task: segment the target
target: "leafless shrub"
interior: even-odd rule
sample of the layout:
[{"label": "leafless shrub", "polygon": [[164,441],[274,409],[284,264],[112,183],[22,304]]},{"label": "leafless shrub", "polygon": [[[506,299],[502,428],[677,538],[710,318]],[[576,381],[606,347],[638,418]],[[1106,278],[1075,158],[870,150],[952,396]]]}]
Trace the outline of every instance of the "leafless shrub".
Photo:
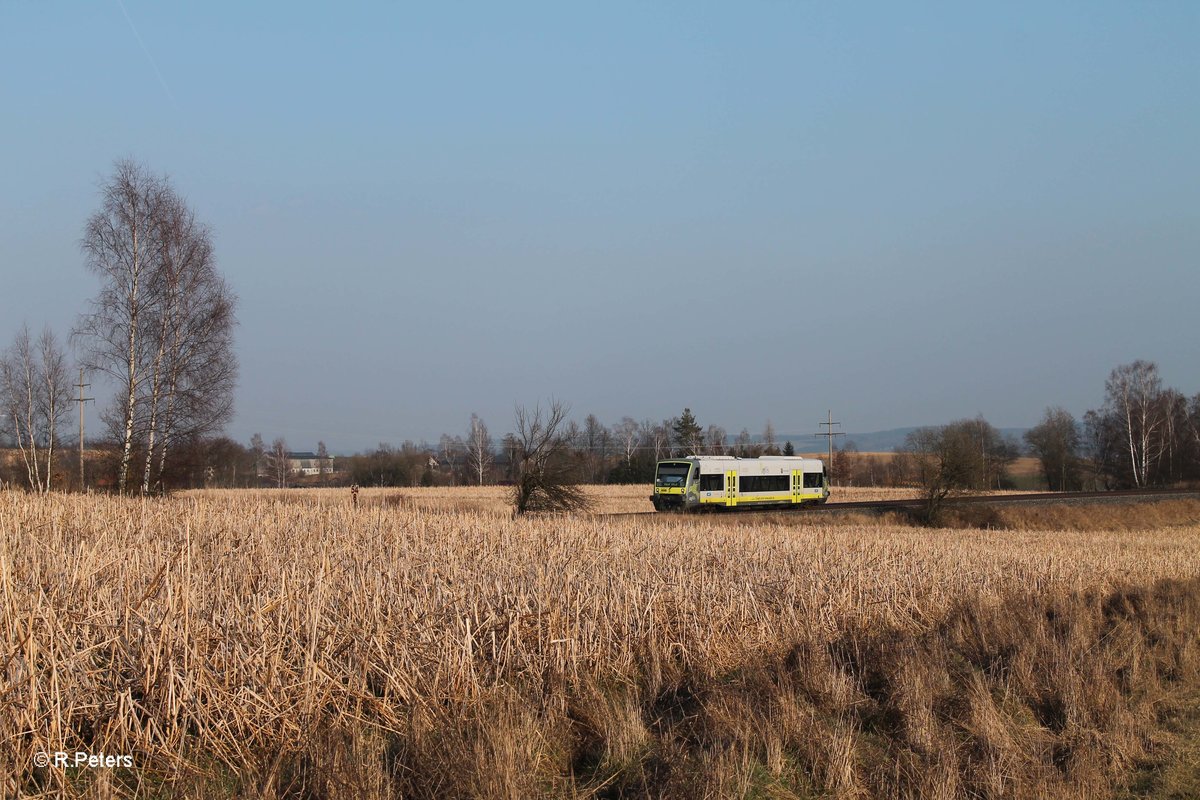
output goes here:
[{"label": "leafless shrub", "polygon": [[519,463],[513,494],[513,507],[516,515],[540,511],[557,512],[585,511],[593,504],[587,493],[578,483],[577,466],[572,460],[570,442],[565,433],[564,428],[569,408],[559,401],[551,401],[547,409],[537,406],[531,411],[524,407],[517,407],[515,421]]}]

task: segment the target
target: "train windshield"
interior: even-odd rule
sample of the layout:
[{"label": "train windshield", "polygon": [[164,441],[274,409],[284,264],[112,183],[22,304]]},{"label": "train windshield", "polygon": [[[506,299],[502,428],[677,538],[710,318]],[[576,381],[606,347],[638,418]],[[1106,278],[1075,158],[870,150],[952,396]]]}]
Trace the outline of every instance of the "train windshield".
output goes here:
[{"label": "train windshield", "polygon": [[668,462],[659,464],[656,480],[656,484],[663,486],[684,486],[691,466],[689,462]]}]

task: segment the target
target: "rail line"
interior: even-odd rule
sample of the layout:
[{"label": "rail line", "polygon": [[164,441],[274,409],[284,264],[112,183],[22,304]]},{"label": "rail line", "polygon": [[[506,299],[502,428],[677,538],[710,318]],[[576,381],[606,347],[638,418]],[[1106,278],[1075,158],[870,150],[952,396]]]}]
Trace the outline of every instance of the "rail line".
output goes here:
[{"label": "rail line", "polygon": [[[1151,489],[1075,492],[1052,492],[997,495],[963,495],[947,498],[944,505],[995,504],[1041,502],[1058,502],[1082,500],[1115,500],[1135,498],[1162,498],[1184,496],[1200,497],[1200,489]],[[773,509],[745,507],[733,511],[741,514],[786,512],[810,514],[821,513],[833,513],[852,510],[881,510],[919,508],[925,501],[919,498],[889,500],[846,502],[830,502],[824,505],[813,505]],[[615,517],[652,515],[667,516],[683,514],[679,512],[640,511],[597,514],[598,517]],[[714,507],[715,512],[727,511],[726,507]]]}]

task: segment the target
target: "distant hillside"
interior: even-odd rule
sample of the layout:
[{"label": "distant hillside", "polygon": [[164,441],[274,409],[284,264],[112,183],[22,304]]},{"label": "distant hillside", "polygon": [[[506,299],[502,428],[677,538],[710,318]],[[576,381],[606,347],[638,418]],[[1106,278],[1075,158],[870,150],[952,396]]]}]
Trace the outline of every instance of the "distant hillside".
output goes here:
[{"label": "distant hillside", "polygon": [[[903,445],[908,434],[919,428],[915,427],[906,427],[881,431],[860,433],[849,433],[836,437],[835,446],[841,448],[853,443],[860,452],[890,452]],[[778,441],[792,441],[798,451],[810,452],[824,449],[825,439],[808,434],[782,434],[777,436]],[[1023,436],[1028,429],[1024,428],[998,428],[1001,435],[1015,440],[1019,446],[1024,447]]]}]

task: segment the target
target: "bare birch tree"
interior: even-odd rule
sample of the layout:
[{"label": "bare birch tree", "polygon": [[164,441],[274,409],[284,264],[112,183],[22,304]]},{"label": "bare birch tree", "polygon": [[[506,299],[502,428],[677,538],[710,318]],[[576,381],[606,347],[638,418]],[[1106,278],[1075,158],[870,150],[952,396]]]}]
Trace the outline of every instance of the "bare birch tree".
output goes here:
[{"label": "bare birch tree", "polygon": [[494,461],[493,444],[487,426],[477,415],[473,413],[470,420],[468,435],[466,441],[468,468],[475,473],[479,485],[483,485],[488,471]]},{"label": "bare birch tree", "polygon": [[81,245],[90,270],[101,278],[101,289],[74,333],[85,343],[85,366],[113,377],[121,387],[114,408],[108,415],[120,444],[118,491],[130,490],[130,467],[135,448],[145,456],[139,487],[144,494],[161,482],[173,443],[219,430],[232,414],[232,394],[237,367],[231,344],[236,298],[214,266],[211,236],[169,184],[132,161],[120,161],[102,191],[102,208],[89,219]]},{"label": "bare birch tree", "polygon": [[168,190],[164,181],[134,162],[126,160],[117,163],[114,174],[103,188],[101,209],[88,220],[81,245],[89,269],[102,279],[100,294],[92,303],[91,312],[84,316],[76,332],[87,341],[84,367],[110,375],[121,385],[117,401],[120,408],[120,451],[118,490],[125,494],[133,451],[138,394],[143,385],[146,343],[144,333],[149,277],[154,268],[156,220]]},{"label": "bare birch tree", "polygon": [[270,450],[267,455],[267,460],[271,476],[275,481],[278,488],[287,488],[287,484],[290,473],[290,463],[287,441],[281,437],[277,437],[272,443]]},{"label": "bare birch tree", "polygon": [[157,461],[157,486],[161,484],[171,446],[181,440],[203,435],[221,429],[232,413],[232,394],[238,366],[231,346],[236,298],[214,266],[210,233],[177,196],[170,196],[159,218],[160,261],[155,274],[155,332],[157,339],[148,403],[150,408],[142,491],[150,492],[152,469]]},{"label": "bare birch tree", "polygon": [[36,343],[32,341],[27,327],[23,327],[5,357],[0,360],[0,401],[3,405],[6,426],[16,443],[24,464],[30,489],[42,494],[52,490],[54,454],[58,443],[57,432],[59,423],[70,409],[71,389],[64,353],[52,331],[46,327]]},{"label": "bare birch tree", "polygon": [[24,326],[17,335],[12,346],[0,366],[0,374],[10,431],[22,456],[30,489],[41,493],[44,489],[37,443],[40,425],[36,397],[41,385],[38,366],[27,326]]},{"label": "bare birch tree", "polygon": [[70,382],[65,354],[51,330],[47,326],[39,339],[41,377],[40,416],[43,422],[46,465],[45,487],[47,491],[51,490],[53,457],[57,443],[57,433],[59,422],[70,410],[72,386]]},{"label": "bare birch tree", "polygon": [[642,424],[646,436],[647,446],[652,448],[655,463],[673,455],[672,440],[671,419],[656,424],[649,420],[645,420]]},{"label": "bare birch tree", "polygon": [[626,467],[631,467],[641,439],[641,429],[637,421],[627,416],[614,426],[613,433],[620,449],[622,459]]},{"label": "bare birch tree", "polygon": [[449,474],[451,485],[456,485],[458,481],[458,455],[460,450],[465,450],[465,446],[461,438],[447,434],[442,434],[439,440],[438,452],[441,464]]},{"label": "bare birch tree", "polygon": [[581,445],[584,450],[583,460],[587,467],[587,473],[586,478],[588,482],[595,483],[599,481],[602,469],[608,457],[608,452],[611,442],[611,433],[595,414],[589,414],[585,420],[581,435],[582,440]]},{"label": "bare birch tree", "polygon": [[1186,428],[1190,432],[1193,444],[1196,448],[1200,449],[1200,392],[1191,399],[1185,423]]},{"label": "bare birch tree", "polygon": [[704,452],[709,455],[725,455],[727,450],[727,431],[722,427],[711,423],[705,430],[703,442]]},{"label": "bare birch tree", "polygon": [[772,422],[768,419],[765,425],[762,437],[764,455],[778,455],[779,453],[776,442],[776,436],[774,427]]},{"label": "bare birch tree", "polygon": [[643,419],[639,424],[639,447],[644,447],[651,454],[655,462],[660,461],[662,449],[667,446],[668,432],[650,419]]},{"label": "bare birch tree", "polygon": [[1128,463],[1134,486],[1140,488],[1148,485],[1158,460],[1166,448],[1163,431],[1166,421],[1160,400],[1163,392],[1157,366],[1154,362],[1138,360],[1114,369],[1106,383],[1106,411],[1116,422],[1129,459]]}]

